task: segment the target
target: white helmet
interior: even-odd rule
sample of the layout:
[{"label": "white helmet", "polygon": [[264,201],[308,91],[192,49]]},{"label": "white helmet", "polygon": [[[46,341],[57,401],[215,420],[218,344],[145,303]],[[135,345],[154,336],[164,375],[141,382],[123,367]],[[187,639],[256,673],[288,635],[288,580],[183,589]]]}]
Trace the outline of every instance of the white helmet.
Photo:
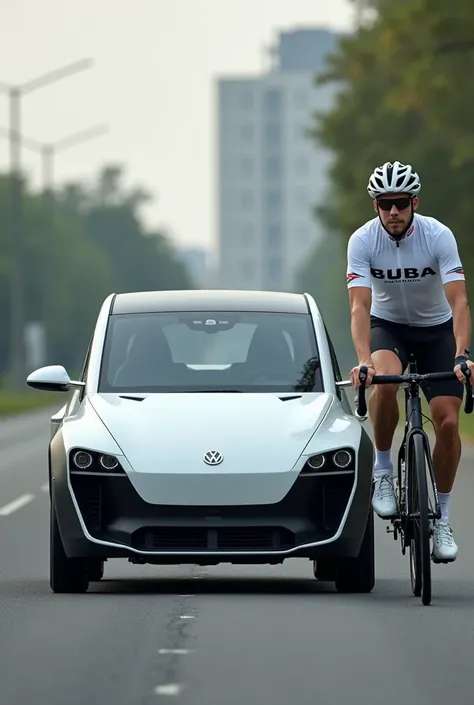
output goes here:
[{"label": "white helmet", "polygon": [[367,190],[370,196],[374,199],[388,193],[410,193],[412,196],[418,194],[421,188],[421,183],[418,175],[411,166],[396,161],[393,163],[387,162],[381,166],[376,167],[369,180]]}]

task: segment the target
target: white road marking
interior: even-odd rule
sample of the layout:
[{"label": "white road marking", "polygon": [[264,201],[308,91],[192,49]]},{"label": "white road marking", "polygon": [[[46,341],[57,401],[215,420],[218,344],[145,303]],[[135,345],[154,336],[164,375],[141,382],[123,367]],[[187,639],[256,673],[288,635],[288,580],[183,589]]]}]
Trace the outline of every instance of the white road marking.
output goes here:
[{"label": "white road marking", "polygon": [[180,694],[183,690],[183,686],[179,684],[167,684],[165,685],[158,686],[154,689],[154,693],[158,695],[163,695],[176,696]]},{"label": "white road marking", "polygon": [[193,619],[196,617],[188,615],[183,615],[179,617],[181,618],[179,619]]},{"label": "white road marking", "polygon": [[18,510],[30,502],[35,498],[33,494],[25,494],[1,508],[0,511],[0,516],[7,516]]},{"label": "white road marking", "polygon": [[41,490],[44,492],[49,492],[49,483],[45,483],[45,484],[41,486]]},{"label": "white road marking", "polygon": [[185,655],[193,652],[189,649],[179,648],[171,649],[173,648],[163,648],[159,649],[159,651],[160,655],[161,654]]}]

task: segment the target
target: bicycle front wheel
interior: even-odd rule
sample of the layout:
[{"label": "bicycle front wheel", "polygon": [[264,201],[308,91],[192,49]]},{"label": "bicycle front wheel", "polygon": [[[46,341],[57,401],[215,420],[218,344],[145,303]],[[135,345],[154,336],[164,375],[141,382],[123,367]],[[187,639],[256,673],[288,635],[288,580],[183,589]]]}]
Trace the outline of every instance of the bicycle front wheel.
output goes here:
[{"label": "bicycle front wheel", "polygon": [[423,438],[420,434],[415,434],[410,444],[408,474],[408,513],[410,525],[410,564],[413,594],[421,597],[424,605],[430,604],[432,592],[431,585],[430,529],[429,522],[429,503],[426,472],[426,461]]}]

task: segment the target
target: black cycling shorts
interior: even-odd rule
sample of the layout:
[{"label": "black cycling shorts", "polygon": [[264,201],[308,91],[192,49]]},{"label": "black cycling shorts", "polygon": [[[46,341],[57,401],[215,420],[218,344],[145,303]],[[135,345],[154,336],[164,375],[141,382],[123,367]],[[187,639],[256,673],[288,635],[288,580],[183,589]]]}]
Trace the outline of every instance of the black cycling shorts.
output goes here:
[{"label": "black cycling shorts", "polygon": [[[371,315],[371,352],[384,349],[392,350],[400,359],[403,371],[407,368],[409,354],[414,354],[417,364],[417,370],[420,374],[449,371],[453,371],[456,349],[452,318],[445,323],[428,327],[416,327],[390,322]],[[433,397],[446,396],[463,397],[464,386],[458,379],[451,381],[439,381],[421,385],[428,403]]]}]

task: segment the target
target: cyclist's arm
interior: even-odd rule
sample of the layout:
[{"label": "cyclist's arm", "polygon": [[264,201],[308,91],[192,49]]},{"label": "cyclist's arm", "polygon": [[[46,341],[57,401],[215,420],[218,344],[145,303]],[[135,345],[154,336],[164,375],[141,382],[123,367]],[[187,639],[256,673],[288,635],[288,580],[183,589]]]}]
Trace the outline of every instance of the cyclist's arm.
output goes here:
[{"label": "cyclist's arm", "polygon": [[361,238],[353,235],[349,241],[347,249],[347,267],[346,274],[351,316],[351,330],[352,338],[359,364],[365,364],[372,365],[370,346],[371,333],[370,324],[370,313],[372,297],[371,286],[370,257],[365,244]]},{"label": "cyclist's arm", "polygon": [[467,295],[464,271],[455,238],[450,228],[445,228],[438,240],[439,249],[438,256],[441,277],[447,298],[453,313],[454,334],[456,342],[456,356],[465,354],[465,350],[470,348],[471,334],[471,319]]},{"label": "cyclist's arm", "polygon": [[454,334],[456,342],[456,356],[467,354],[464,352],[469,349],[471,338],[471,319],[466,290],[466,286],[464,281],[454,281],[445,284],[446,295],[453,312],[453,318]]}]

